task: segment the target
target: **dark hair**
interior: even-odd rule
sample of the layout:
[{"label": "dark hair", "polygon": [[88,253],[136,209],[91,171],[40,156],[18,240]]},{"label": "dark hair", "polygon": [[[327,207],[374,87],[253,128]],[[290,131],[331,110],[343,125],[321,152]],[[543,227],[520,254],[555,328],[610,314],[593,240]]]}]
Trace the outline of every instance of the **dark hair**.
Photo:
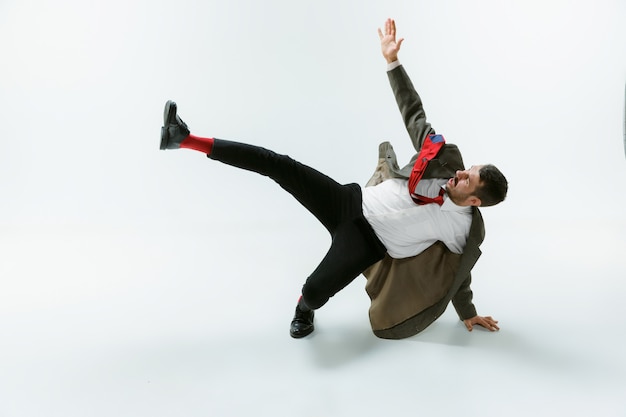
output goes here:
[{"label": "dark hair", "polygon": [[501,202],[505,199],[508,189],[508,182],[500,170],[493,165],[489,164],[482,167],[479,172],[480,179],[480,183],[474,194],[481,200],[481,207],[486,207],[495,205]]}]

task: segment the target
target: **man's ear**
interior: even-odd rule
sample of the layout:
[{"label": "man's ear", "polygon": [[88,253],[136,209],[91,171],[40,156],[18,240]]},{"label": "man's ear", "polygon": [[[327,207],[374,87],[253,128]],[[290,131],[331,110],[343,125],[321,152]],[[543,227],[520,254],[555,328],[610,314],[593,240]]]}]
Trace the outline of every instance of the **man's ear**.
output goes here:
[{"label": "man's ear", "polygon": [[475,196],[469,196],[467,202],[470,204],[468,205],[479,207],[481,206],[481,199]]}]

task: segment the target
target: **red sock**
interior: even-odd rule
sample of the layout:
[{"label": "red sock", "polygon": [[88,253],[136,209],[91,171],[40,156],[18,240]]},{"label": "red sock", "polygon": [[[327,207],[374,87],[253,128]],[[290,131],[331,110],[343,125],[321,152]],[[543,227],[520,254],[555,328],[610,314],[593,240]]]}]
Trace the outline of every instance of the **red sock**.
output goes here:
[{"label": "red sock", "polygon": [[208,155],[210,155],[214,141],[214,138],[206,138],[200,137],[190,134],[181,142],[180,147],[185,148],[191,149],[205,153]]},{"label": "red sock", "polygon": [[298,300],[298,305],[302,311],[309,311],[311,310],[306,304],[303,299],[303,296],[301,295]]}]

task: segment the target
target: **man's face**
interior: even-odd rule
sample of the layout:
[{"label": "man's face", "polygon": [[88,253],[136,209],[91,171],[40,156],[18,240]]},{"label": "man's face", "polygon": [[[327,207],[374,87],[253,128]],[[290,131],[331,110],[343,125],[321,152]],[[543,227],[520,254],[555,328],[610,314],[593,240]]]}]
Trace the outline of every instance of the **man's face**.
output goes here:
[{"label": "man's face", "polygon": [[480,200],[474,194],[477,188],[480,184],[480,177],[479,172],[483,165],[478,165],[462,171],[457,171],[454,177],[450,179],[446,185],[446,190],[448,195],[454,203],[460,206],[480,206]]}]

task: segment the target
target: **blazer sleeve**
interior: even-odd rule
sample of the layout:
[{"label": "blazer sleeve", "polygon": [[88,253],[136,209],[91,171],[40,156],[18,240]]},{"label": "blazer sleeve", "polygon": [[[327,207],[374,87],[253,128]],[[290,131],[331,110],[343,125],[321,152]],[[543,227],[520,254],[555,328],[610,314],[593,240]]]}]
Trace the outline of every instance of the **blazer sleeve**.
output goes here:
[{"label": "blazer sleeve", "polygon": [[461,320],[465,320],[473,317],[477,315],[476,309],[472,301],[473,297],[473,293],[470,286],[471,282],[471,274],[469,274],[467,278],[461,285],[459,289],[452,299],[452,302],[456,311],[458,315]]},{"label": "blazer sleeve", "polygon": [[435,134],[435,131],[427,121],[425,112],[420,98],[402,65],[400,65],[387,73],[391,87],[408,133],[415,149],[418,153],[422,146],[424,139],[430,134]]}]

